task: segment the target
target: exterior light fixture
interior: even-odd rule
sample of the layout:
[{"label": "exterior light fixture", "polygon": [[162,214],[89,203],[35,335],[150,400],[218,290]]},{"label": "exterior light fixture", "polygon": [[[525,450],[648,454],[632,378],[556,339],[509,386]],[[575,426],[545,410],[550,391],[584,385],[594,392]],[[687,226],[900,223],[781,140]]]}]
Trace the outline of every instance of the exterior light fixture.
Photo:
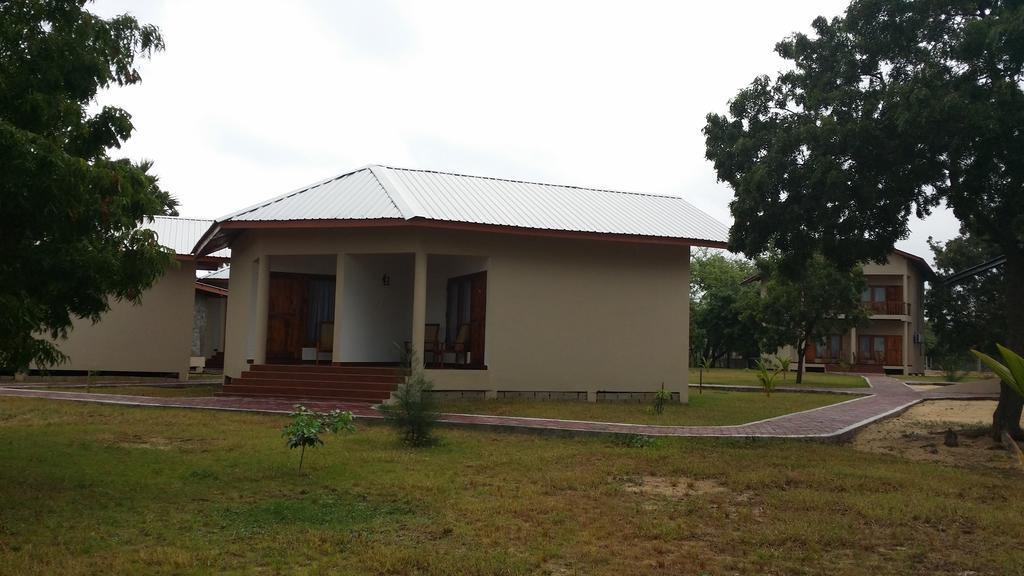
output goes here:
[{"label": "exterior light fixture", "polygon": [[389,274],[388,273],[384,273],[381,279],[382,283],[382,286],[386,286],[384,287],[390,286],[391,282],[391,278]]}]

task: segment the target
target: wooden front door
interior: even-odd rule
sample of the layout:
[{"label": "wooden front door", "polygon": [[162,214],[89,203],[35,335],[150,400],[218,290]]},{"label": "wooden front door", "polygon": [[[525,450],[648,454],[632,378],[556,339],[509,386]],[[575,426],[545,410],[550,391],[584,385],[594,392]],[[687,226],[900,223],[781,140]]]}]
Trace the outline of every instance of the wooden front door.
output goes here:
[{"label": "wooden front door", "polygon": [[271,273],[270,283],[266,352],[267,362],[294,362],[300,359],[303,340],[306,303],[306,296],[308,292],[308,279],[304,277]]},{"label": "wooden front door", "polygon": [[902,365],[902,336],[894,335],[896,336],[885,336],[885,365],[895,366]]},{"label": "wooden front door", "polygon": [[472,275],[470,279],[471,286],[470,301],[470,342],[471,364],[475,366],[484,366],[486,312],[487,272],[483,271]]}]

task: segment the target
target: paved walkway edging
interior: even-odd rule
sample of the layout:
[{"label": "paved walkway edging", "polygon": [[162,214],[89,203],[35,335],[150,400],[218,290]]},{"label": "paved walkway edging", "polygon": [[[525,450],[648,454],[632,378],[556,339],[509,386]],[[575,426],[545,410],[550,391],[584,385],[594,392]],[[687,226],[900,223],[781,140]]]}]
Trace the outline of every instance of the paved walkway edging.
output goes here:
[{"label": "paved walkway edging", "polygon": [[[807,439],[842,442],[864,426],[898,414],[925,400],[944,399],[994,399],[993,395],[959,394],[955,393],[943,394],[939,391],[918,392],[898,380],[879,375],[864,375],[871,385],[867,392],[852,394],[858,396],[839,403],[744,424],[723,426],[676,426],[596,422],[520,417],[462,414],[441,414],[439,424],[527,432],[581,434],[625,434],[672,437],[698,437],[752,439]],[[342,409],[351,411],[356,418],[371,422],[384,420],[382,414],[367,403],[334,402],[313,400],[253,398],[220,396],[191,398],[171,397],[152,397],[39,390],[0,387],[0,396],[46,399],[132,406],[203,409],[280,414],[288,414],[298,402],[314,410]]]}]

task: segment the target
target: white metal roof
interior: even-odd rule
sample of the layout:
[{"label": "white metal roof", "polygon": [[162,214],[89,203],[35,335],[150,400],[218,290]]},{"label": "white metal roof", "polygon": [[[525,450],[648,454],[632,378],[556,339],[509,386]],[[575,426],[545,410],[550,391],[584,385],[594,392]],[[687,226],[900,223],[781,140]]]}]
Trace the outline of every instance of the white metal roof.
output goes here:
[{"label": "white metal roof", "polygon": [[[195,245],[213,222],[212,220],[166,216],[154,216],[152,222],[144,222],[141,227],[155,231],[161,245],[173,250],[177,254],[190,254]],[[230,249],[224,249],[210,255],[218,257],[230,257]]]},{"label": "white metal roof", "polygon": [[533,229],[686,239],[711,243],[726,243],[728,231],[726,226],[680,197],[596,189],[371,165],[309,186],[249,207],[218,219],[217,223],[310,220],[405,220],[420,219]]},{"label": "white metal roof", "polygon": [[217,270],[204,275],[199,278],[202,280],[228,280],[230,277],[230,266],[225,266]]}]

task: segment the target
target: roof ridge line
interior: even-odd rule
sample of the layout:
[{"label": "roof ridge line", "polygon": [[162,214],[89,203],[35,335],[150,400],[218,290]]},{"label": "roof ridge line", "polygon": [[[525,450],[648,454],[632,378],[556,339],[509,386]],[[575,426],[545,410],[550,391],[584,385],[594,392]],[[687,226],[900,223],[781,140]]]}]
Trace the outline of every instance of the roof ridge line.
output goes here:
[{"label": "roof ridge line", "polygon": [[389,173],[393,168],[382,165],[371,165],[367,167],[377,180],[392,203],[406,221],[416,217],[423,216],[424,212],[416,200],[408,191],[405,186]]},{"label": "roof ridge line", "polygon": [[689,204],[693,205],[683,197],[667,194],[614,190],[606,188],[599,188],[552,183],[518,179],[476,175],[438,170],[407,168],[383,165],[375,165],[381,168],[413,172],[421,172],[461,177],[474,178],[516,183],[558,187],[592,191],[615,194],[640,196],[681,200]]}]

